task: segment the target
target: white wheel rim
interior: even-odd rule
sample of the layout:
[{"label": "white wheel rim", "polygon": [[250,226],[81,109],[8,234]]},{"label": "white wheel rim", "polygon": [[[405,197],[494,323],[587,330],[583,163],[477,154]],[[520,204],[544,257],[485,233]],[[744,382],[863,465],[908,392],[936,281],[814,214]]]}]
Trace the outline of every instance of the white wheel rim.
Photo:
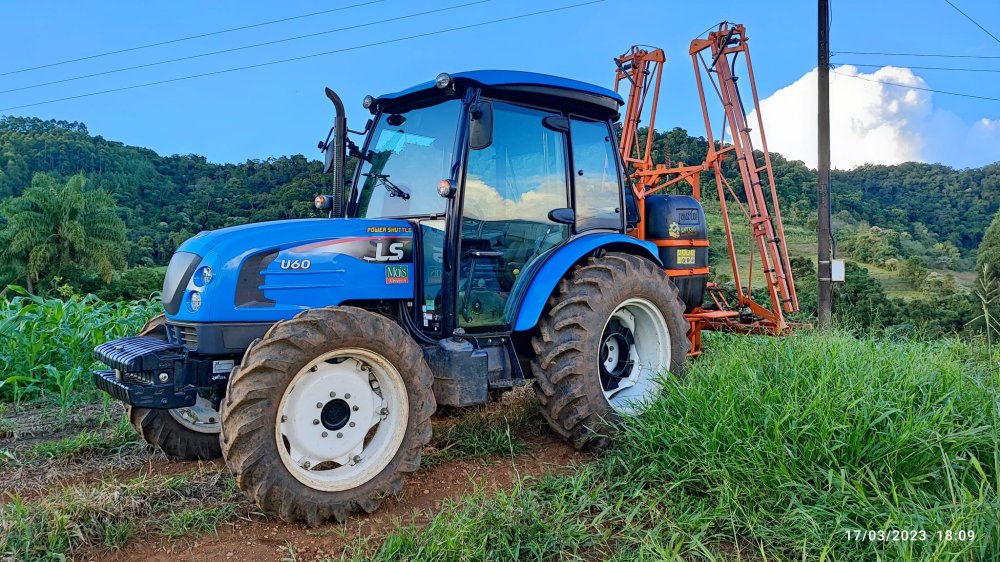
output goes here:
[{"label": "white wheel rim", "polygon": [[[605,398],[615,412],[627,415],[634,415],[644,410],[659,392],[662,372],[669,368],[671,359],[670,334],[663,315],[655,305],[646,299],[632,298],[621,303],[610,316],[603,329],[600,344],[598,369]],[[623,375],[620,379],[609,375],[618,371]]]},{"label": "white wheel rim", "polygon": [[364,349],[349,348],[322,355],[298,372],[288,386],[278,406],[275,434],[277,448],[283,464],[296,479],[313,489],[325,491],[341,491],[355,488],[373,479],[391,462],[404,439],[408,418],[408,402],[405,384],[397,369],[381,355]]},{"label": "white wheel rim", "polygon": [[167,410],[173,419],[186,428],[199,433],[212,434],[218,434],[221,430],[221,417],[218,411],[213,406],[211,401],[199,395],[194,406]]}]

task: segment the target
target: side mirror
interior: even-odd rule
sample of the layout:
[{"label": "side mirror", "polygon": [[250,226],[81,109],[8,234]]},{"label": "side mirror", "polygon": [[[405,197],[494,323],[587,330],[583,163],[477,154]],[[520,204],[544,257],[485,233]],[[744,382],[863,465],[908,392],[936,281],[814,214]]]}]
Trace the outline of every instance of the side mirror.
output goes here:
[{"label": "side mirror", "polygon": [[325,142],[321,143],[321,150],[325,154],[324,173],[330,172],[333,176],[333,188],[331,216],[339,217],[343,216],[344,191],[345,181],[344,174],[346,155],[346,142],[347,138],[346,113],[342,102],[338,95],[330,88],[326,88],[325,93],[334,105],[336,114],[334,124]]},{"label": "side mirror", "polygon": [[469,148],[472,150],[479,150],[487,148],[492,144],[493,136],[493,107],[491,102],[485,101],[481,101],[472,106],[470,114],[471,120],[469,134]]},{"label": "side mirror", "polygon": [[575,222],[575,211],[571,208],[557,208],[550,211],[547,216],[550,221],[560,224],[570,225],[572,226]]}]

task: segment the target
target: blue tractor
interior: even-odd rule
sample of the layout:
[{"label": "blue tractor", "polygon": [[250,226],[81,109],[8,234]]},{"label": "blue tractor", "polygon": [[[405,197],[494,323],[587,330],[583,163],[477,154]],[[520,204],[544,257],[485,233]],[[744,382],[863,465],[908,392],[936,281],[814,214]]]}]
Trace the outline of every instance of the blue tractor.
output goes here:
[{"label": "blue tractor", "polygon": [[[320,146],[333,179],[332,195],[317,196],[316,203],[330,218],[276,221],[203,232],[183,243],[169,263],[162,295],[164,312],[139,335],[105,343],[95,353],[111,369],[93,374],[97,386],[128,405],[130,419],[144,439],[175,459],[225,458],[242,489],[267,511],[312,524],[377,509],[381,497],[401,490],[403,477],[419,468],[422,448],[431,439],[431,417],[440,406],[476,406],[532,378],[542,413],[554,432],[581,448],[601,449],[616,418],[637,414],[654,396],[664,372],[681,375],[689,348],[685,311],[700,304],[705,285],[680,293],[668,274],[665,248],[629,235],[641,220],[673,233],[677,216],[694,233],[706,231],[700,205],[690,197],[668,196],[641,218],[616,141],[615,126],[623,100],[615,91],[568,79],[526,72],[478,71],[439,75],[434,81],[363,101],[372,116],[358,145],[349,139],[343,106],[335,92],[326,91],[336,110],[335,126]],[[345,161],[351,156],[359,161],[352,181],[344,185]]]}]

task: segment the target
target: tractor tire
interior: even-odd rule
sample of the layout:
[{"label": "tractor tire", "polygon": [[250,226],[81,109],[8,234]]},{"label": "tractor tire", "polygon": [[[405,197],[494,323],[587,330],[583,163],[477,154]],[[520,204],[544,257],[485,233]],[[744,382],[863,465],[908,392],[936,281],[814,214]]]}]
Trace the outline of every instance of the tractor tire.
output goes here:
[{"label": "tractor tire", "polygon": [[554,432],[580,449],[599,451],[610,445],[609,431],[619,418],[639,414],[658,395],[663,368],[676,376],[682,375],[690,343],[686,336],[689,324],[684,315],[685,306],[679,299],[677,289],[663,270],[649,260],[623,253],[608,253],[599,258],[593,257],[562,279],[551,297],[531,344],[535,353],[531,365],[542,414]]},{"label": "tractor tire", "polygon": [[[219,437],[221,416],[215,413],[214,421],[210,416],[207,424],[196,424],[190,414],[183,414],[169,410],[140,408],[128,406],[127,411],[130,423],[145,441],[175,460],[210,460],[222,457],[222,452]],[[165,318],[162,314],[152,318],[138,334],[166,340]],[[211,410],[211,406],[204,401],[195,406]]]},{"label": "tractor tire", "polygon": [[234,472],[238,486],[262,508],[286,521],[302,521],[313,527],[330,518],[342,522],[355,511],[375,512],[384,496],[401,492],[404,476],[419,469],[422,447],[429,442],[432,430],[430,420],[437,407],[432,390],[433,377],[420,348],[403,328],[389,318],[355,307],[333,307],[306,311],[289,320],[277,323],[247,351],[243,361],[231,377],[222,410],[222,449],[230,470]]}]

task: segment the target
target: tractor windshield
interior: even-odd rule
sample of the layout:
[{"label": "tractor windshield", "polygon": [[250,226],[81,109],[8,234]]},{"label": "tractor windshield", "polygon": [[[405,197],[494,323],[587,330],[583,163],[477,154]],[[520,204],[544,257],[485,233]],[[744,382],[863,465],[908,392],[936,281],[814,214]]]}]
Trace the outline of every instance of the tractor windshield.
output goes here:
[{"label": "tractor windshield", "polygon": [[440,180],[450,178],[458,120],[462,105],[460,100],[451,100],[437,105],[396,113],[383,112],[372,134],[368,147],[369,158],[362,163],[357,186],[357,218],[411,217],[444,214],[446,200],[439,195],[436,188]]}]

